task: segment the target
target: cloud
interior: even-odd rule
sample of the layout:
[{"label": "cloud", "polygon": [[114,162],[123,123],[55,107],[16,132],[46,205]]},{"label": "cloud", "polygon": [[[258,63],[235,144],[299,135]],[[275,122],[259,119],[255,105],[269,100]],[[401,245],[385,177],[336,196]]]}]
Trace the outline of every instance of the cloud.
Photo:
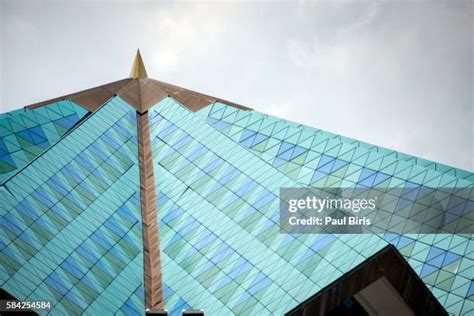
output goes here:
[{"label": "cloud", "polygon": [[14,34],[23,38],[27,40],[36,40],[37,36],[37,29],[34,24],[27,20],[19,16],[15,15],[10,15],[5,18],[5,25],[8,25],[8,33]]},{"label": "cloud", "polygon": [[[376,6],[366,5],[364,10],[360,11],[357,18],[341,18],[338,23],[331,25],[331,32],[316,28],[312,34],[288,41],[288,53],[294,65],[317,80],[298,87],[299,91],[294,93],[299,100],[292,103],[291,119],[299,121],[390,148],[474,170],[473,142],[472,55],[472,10],[466,10],[465,5],[448,7],[444,3],[406,4],[402,5],[386,4]],[[305,107],[312,100],[301,101],[305,89],[316,91],[313,109]],[[344,9],[352,11],[349,5],[329,12],[339,11],[334,15],[345,16]]]},{"label": "cloud", "polygon": [[67,5],[55,2],[10,1],[1,21],[15,17],[20,21],[9,23],[2,39],[4,43],[2,73],[8,80],[3,81],[2,111],[127,76],[136,47],[140,47],[149,76],[253,107],[257,110],[387,147],[473,170],[472,47],[472,2],[380,2],[376,1],[338,2],[321,1],[281,2],[88,2],[75,2]]}]

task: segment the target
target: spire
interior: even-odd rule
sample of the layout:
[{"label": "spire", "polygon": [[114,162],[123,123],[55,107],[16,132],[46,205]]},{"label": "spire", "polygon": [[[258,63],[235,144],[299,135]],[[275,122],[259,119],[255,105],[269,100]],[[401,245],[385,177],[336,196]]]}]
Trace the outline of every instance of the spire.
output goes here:
[{"label": "spire", "polygon": [[148,78],[147,74],[139,49],[137,49],[137,52],[132,67],[130,74],[130,78],[137,79],[139,79]]}]

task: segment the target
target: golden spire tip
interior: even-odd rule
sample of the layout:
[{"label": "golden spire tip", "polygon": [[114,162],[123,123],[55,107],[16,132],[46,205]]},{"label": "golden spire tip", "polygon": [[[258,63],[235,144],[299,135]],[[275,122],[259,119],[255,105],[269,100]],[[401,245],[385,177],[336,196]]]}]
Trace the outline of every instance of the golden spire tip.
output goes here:
[{"label": "golden spire tip", "polygon": [[130,78],[137,79],[141,79],[148,78],[146,70],[139,50],[138,48],[137,51],[132,67],[130,74]]}]

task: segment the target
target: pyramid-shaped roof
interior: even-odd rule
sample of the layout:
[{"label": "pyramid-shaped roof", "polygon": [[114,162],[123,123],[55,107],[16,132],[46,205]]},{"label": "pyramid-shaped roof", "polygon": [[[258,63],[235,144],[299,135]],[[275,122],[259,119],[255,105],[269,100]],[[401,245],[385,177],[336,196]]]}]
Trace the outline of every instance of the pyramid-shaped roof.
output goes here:
[{"label": "pyramid-shaped roof", "polygon": [[217,101],[242,109],[250,110],[250,108],[231,102],[223,100],[197,92],[153,79],[148,78],[140,53],[138,50],[136,55],[129,78],[117,81],[75,93],[63,96],[27,106],[26,109],[33,109],[62,100],[68,100],[80,105],[89,111],[95,111],[108,100],[113,97],[119,96],[136,109],[140,113],[144,113],[160,101],[169,96],[173,98],[192,111],[197,111]]},{"label": "pyramid-shaped roof", "polygon": [[148,78],[140,55],[129,78],[36,104],[2,115],[0,123],[1,202],[0,215],[0,287],[22,300],[35,299],[50,300],[54,306],[53,314],[99,313],[142,314],[146,308],[167,309],[173,316],[188,308],[204,309],[207,315],[280,315],[288,311],[391,243],[396,247],[445,308],[456,315],[472,311],[474,243],[471,235],[436,234],[402,235],[392,234],[339,235],[335,234],[307,235],[279,234],[279,193],[280,187],[301,187],[416,186],[474,188],[474,174],[270,116],[237,104]]}]

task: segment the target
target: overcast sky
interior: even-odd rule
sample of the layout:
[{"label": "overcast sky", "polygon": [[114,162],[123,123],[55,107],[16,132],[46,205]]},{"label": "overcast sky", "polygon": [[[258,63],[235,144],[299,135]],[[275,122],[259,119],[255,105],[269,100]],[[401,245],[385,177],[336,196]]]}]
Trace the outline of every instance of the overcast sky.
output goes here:
[{"label": "overcast sky", "polygon": [[28,104],[127,77],[137,46],[141,51],[150,77],[240,103],[260,111],[382,146],[465,169],[474,171],[473,48],[473,1],[400,1],[380,2],[366,1],[340,2],[318,1],[285,2],[277,1],[192,2],[84,1],[18,1],[1,0],[0,112],[10,111]]}]

